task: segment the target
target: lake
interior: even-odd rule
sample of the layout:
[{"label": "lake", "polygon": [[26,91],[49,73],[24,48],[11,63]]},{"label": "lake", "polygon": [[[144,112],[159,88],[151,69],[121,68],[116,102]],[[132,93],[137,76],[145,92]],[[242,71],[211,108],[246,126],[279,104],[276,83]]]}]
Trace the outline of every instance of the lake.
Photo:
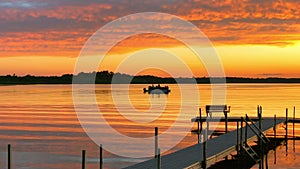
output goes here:
[{"label": "lake", "polygon": [[[111,169],[118,169],[147,159],[153,155],[153,140],[154,127],[159,127],[159,145],[163,153],[169,153],[197,143],[197,137],[189,132],[195,125],[190,122],[191,118],[197,116],[199,106],[204,113],[205,105],[212,103],[212,86],[207,84],[191,85],[169,85],[171,92],[167,95],[151,95],[142,93],[142,89],[148,85],[114,85],[113,90],[110,85],[96,85],[94,91],[90,90],[89,85],[82,85],[80,89],[72,93],[72,85],[34,85],[0,86],[0,166],[6,166],[7,154],[7,144],[12,144],[12,167],[20,169],[68,169],[81,168],[81,150],[87,150],[87,168],[98,168],[99,144],[103,144],[104,150],[104,168]],[[226,104],[231,106],[230,116],[243,117],[246,113],[250,116],[256,116],[257,105],[263,105],[263,116],[273,117],[275,113],[279,117],[285,117],[285,108],[289,108],[291,117],[293,107],[300,108],[300,84],[228,84],[226,92]],[[275,159],[274,152],[270,152],[269,163],[269,168],[300,168],[297,160],[300,156],[300,141],[290,141],[289,142],[287,157],[284,146],[278,146],[276,164],[274,164]],[[300,135],[300,127],[296,127],[296,136]],[[300,114],[295,114],[299,118]],[[130,157],[140,157],[135,159]]]}]

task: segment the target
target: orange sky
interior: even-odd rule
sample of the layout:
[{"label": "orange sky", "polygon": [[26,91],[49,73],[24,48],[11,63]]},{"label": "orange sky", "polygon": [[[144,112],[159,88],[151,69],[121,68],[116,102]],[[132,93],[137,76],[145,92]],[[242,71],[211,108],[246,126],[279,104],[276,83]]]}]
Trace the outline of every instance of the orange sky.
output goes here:
[{"label": "orange sky", "polygon": [[[47,2],[40,0],[24,0],[20,1],[8,0],[0,2],[0,75],[12,74],[23,75],[29,74],[38,75],[59,75],[73,72],[76,61],[82,47],[91,35],[104,25],[120,17],[137,12],[164,12],[178,16],[191,22],[199,28],[211,40],[221,59],[227,76],[260,77],[300,77],[300,2],[296,0],[263,1],[253,0],[210,0],[206,1],[192,0],[153,0],[149,1],[131,0],[108,0],[103,1],[91,0],[87,1],[75,0],[54,0]],[[154,58],[158,55],[168,57],[164,51],[171,51],[187,62],[195,76],[207,76],[206,71],[201,62],[195,62],[193,54],[188,51],[184,45],[172,38],[150,34],[131,37],[123,41],[113,48],[106,57],[107,63],[103,62],[100,68],[114,71],[121,59],[133,55],[137,56],[142,55]],[[166,63],[176,76],[185,76],[175,62]],[[161,24],[159,29],[175,29],[173,28],[166,28]],[[160,75],[159,71],[154,71],[153,74]],[[129,31],[134,28],[118,31]],[[132,73],[124,69],[125,73]],[[157,49],[151,51],[151,47]],[[146,71],[149,75],[152,71]],[[109,60],[113,60],[113,65]]]}]

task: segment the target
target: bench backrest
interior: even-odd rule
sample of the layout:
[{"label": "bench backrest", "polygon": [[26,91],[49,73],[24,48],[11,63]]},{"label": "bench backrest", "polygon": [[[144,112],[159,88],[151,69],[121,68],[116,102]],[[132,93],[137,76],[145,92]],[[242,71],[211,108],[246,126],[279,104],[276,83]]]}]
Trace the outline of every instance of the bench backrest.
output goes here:
[{"label": "bench backrest", "polygon": [[206,113],[219,112],[224,112],[228,113],[230,111],[227,109],[227,105],[206,105]]}]

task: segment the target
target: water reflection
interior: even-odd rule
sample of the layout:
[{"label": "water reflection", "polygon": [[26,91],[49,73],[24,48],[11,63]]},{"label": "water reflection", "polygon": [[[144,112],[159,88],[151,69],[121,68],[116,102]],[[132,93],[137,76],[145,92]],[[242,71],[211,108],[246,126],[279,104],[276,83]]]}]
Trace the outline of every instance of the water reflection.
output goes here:
[{"label": "water reflection", "polygon": [[[6,149],[7,144],[12,144],[13,152],[13,168],[48,168],[67,169],[80,168],[81,150],[83,149],[87,150],[88,163],[86,168],[98,168],[97,160],[99,155],[99,147],[86,135],[79,122],[73,106],[71,85],[30,85],[26,86],[0,86],[0,164],[6,164]],[[96,85],[96,90],[97,100],[102,113],[113,128],[119,132],[132,137],[149,137],[153,135],[153,128],[158,125],[160,133],[166,131],[178,118],[178,111],[180,108],[181,96],[177,85],[169,85],[173,91],[167,95],[149,95],[143,94],[141,90],[145,85],[131,85],[129,93],[131,102],[134,107],[139,113],[129,111],[125,114],[120,114],[114,106],[109,85]],[[229,84],[227,94],[227,103],[232,109],[229,116],[242,116],[246,113],[250,116],[256,116],[256,106],[260,103],[264,108],[263,116],[272,116],[276,113],[278,117],[285,117],[284,110],[286,106],[292,110],[293,106],[300,107],[300,84]],[[269,161],[277,161],[276,165],[269,163],[269,168],[300,168],[295,159],[299,156],[300,144],[298,140],[288,140],[288,147],[280,146],[276,150],[269,153]],[[105,168],[111,169],[124,167],[144,159],[130,160],[105,151],[104,156]],[[211,104],[211,85],[198,85],[200,94],[200,106]],[[197,135],[193,135],[189,133],[184,133],[188,135],[167,153],[169,153],[197,143]],[[91,112],[87,105],[84,117],[90,126],[96,130],[99,125],[94,118],[95,112]],[[150,103],[157,102],[157,106],[162,99],[166,100],[163,114],[155,111],[147,112],[151,107]],[[178,124],[178,128],[184,128],[186,123],[191,123],[189,116],[193,117],[198,115],[198,106],[195,111],[186,112],[188,121],[184,121]],[[300,127],[296,124],[294,133],[289,134],[299,136]],[[194,105],[193,100],[188,100],[184,106]],[[159,142],[162,144],[169,144],[167,139]],[[118,94],[122,94],[124,89],[121,86]],[[175,132],[171,135],[177,135],[182,133]],[[108,141],[114,138],[102,138]],[[284,155],[287,147],[287,156]],[[89,91],[81,91],[85,94]],[[229,126],[229,128],[235,128],[235,126]],[[140,124],[144,122],[149,122],[151,123]],[[297,113],[295,117],[300,117]],[[136,122],[140,123],[138,126]],[[284,135],[284,133],[278,133]]]}]

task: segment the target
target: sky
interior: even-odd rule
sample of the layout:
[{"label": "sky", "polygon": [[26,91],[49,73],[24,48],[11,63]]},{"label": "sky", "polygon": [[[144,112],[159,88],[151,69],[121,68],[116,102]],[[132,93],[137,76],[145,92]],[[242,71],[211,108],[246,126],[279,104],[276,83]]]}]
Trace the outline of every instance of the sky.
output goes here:
[{"label": "sky", "polygon": [[[219,55],[226,76],[249,77],[300,77],[300,0],[143,0],[21,0],[0,0],[0,75],[14,74],[21,75],[58,75],[73,73],[79,55],[87,40],[99,29],[112,21],[130,14],[145,12],[160,12],[174,15],[190,22],[200,29],[209,39]],[[131,68],[141,64],[143,59],[135,62],[131,60],[127,67],[119,70],[131,74],[151,74],[163,76],[178,76],[183,77],[188,76],[177,61],[171,62],[165,61],[171,54],[176,55],[187,64],[195,76],[208,76],[203,62],[194,60],[195,56],[180,41],[165,36],[149,34],[143,34],[130,37],[120,42],[110,50],[106,57],[107,62],[103,62],[98,69],[114,71],[128,57],[139,58],[146,58],[150,60],[165,60],[164,65],[169,72],[149,67],[137,72]],[[173,31],[175,27],[166,27],[162,24],[157,26],[159,29]],[[129,27],[117,31],[124,32],[133,31],[134,27]]]}]

